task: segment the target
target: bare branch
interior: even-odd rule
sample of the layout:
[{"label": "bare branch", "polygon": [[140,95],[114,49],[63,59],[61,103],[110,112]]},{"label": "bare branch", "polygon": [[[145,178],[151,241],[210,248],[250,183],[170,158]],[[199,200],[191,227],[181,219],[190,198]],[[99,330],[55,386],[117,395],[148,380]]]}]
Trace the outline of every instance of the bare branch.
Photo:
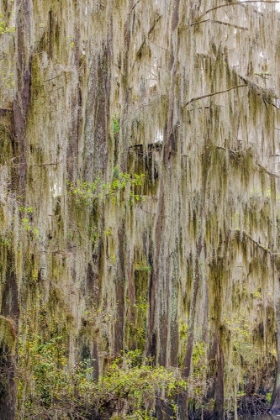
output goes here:
[{"label": "bare branch", "polygon": [[53,80],[63,75],[63,73],[62,73],[60,74],[59,74],[49,79],[43,80],[43,82],[48,82]]},{"label": "bare branch", "polygon": [[280,176],[275,173],[271,172],[266,168],[260,164],[258,162],[258,165],[261,169],[262,170],[268,174],[268,175],[273,176],[277,178],[280,178]]},{"label": "bare branch", "polygon": [[228,149],[224,147],[220,146],[216,146],[216,149],[222,150],[230,153],[231,154],[238,154],[243,152],[243,150],[239,150],[235,151],[231,149]]},{"label": "bare branch", "polygon": [[207,19],[202,21],[197,21],[190,24],[189,26],[193,26],[203,23],[211,21],[209,20],[211,19]]},{"label": "bare branch", "polygon": [[200,21],[195,22],[189,25],[190,26],[194,26],[199,24],[206,23],[206,22],[222,24],[228,26],[243,30],[248,30],[248,28],[233,24],[217,20],[207,19],[206,20]]},{"label": "bare branch", "polygon": [[[161,46],[157,44],[150,40],[148,40],[148,42],[153,44],[159,48],[160,48],[170,53],[169,49]],[[153,67],[152,65],[151,67]],[[162,66],[161,68],[163,68]]]},{"label": "bare branch", "polygon": [[265,246],[254,239],[253,239],[251,235],[250,235],[244,231],[239,230],[241,229],[237,229],[234,231],[245,237],[249,240],[256,246],[260,249],[264,251],[264,252],[269,254],[271,257],[275,257],[279,255],[280,254],[274,253],[271,250],[271,249],[265,247]]},{"label": "bare branch", "polygon": [[140,0],[136,1],[136,2],[131,8],[129,12],[130,14],[132,12],[137,5],[141,0]]},{"label": "bare branch", "polygon": [[240,85],[234,86],[226,90],[222,91],[220,91],[208,94],[193,98],[187,102],[183,105],[183,108],[192,103],[195,101],[209,97],[211,97],[220,94],[226,93],[234,89],[237,89],[243,87],[248,87],[248,84],[242,84],[244,85]]},{"label": "bare branch", "polygon": [[225,22],[217,20],[210,20],[210,22],[217,23],[228,26],[233,27],[237,29],[245,30],[249,30],[247,29],[249,28],[241,26]]},{"label": "bare branch", "polygon": [[280,1],[279,0],[271,1],[261,0],[257,1],[248,0],[250,1],[241,1],[230,3],[228,3],[216,6],[210,9],[209,9],[201,15],[199,16],[197,20],[199,20],[206,15],[211,12],[221,8],[238,5],[238,6],[242,6],[247,4],[250,3],[260,3],[275,4],[280,3]]},{"label": "bare branch", "polygon": [[[277,178],[280,178],[280,175],[277,174],[270,171],[266,168],[260,164],[258,163],[257,162],[257,166],[262,170],[268,174],[268,175],[273,176]],[[241,149],[239,152],[238,150],[236,151],[220,146],[216,146],[216,149],[219,149],[228,152],[232,154],[236,154],[242,152]],[[280,156],[278,155],[270,155],[273,156]]]},{"label": "bare branch", "polygon": [[161,19],[162,15],[158,15],[158,16],[154,21],[153,25],[151,27],[148,32],[148,38],[154,29],[158,21]]}]

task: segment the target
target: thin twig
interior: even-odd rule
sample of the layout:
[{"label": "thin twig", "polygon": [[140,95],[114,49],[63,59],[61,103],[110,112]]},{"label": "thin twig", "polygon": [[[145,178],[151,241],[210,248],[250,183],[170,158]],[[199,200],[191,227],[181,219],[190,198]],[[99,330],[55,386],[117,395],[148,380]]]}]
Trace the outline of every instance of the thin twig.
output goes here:
[{"label": "thin twig", "polygon": [[277,177],[275,178],[280,178],[280,176],[275,173],[271,172],[266,168],[260,164],[258,162],[258,166],[269,175],[272,176]]},{"label": "thin twig", "polygon": [[225,22],[217,20],[212,20],[209,22],[212,22],[222,24],[228,26],[233,27],[237,29],[245,30],[249,30],[247,29],[249,28],[241,26]]},{"label": "thin twig", "polygon": [[211,21],[209,20],[211,19],[206,19],[202,21],[197,21],[190,24],[189,26],[193,26],[203,23]]},{"label": "thin twig", "polygon": [[[161,46],[157,44],[150,40],[148,40],[148,42],[153,44],[159,48],[160,48],[170,53],[169,49]],[[152,65],[151,67],[153,67]],[[162,66],[161,68],[163,68]]]},{"label": "thin twig", "polygon": [[226,90],[222,91],[220,91],[208,94],[193,98],[189,101],[184,104],[183,107],[183,108],[190,104],[191,103],[198,100],[214,96],[220,94],[226,93],[234,89],[237,89],[243,87],[248,87],[247,83],[242,85],[240,85],[234,86]]},{"label": "thin twig", "polygon": [[190,26],[194,26],[199,24],[206,23],[206,22],[222,24],[228,26],[243,30],[248,30],[248,28],[233,24],[217,20],[207,19],[206,20],[200,21],[195,22],[189,25]]},{"label": "thin twig", "polygon": [[222,150],[228,152],[232,154],[237,154],[243,151],[239,150],[241,151],[235,151],[231,149],[228,149],[224,147],[220,146],[216,146],[216,149]]},{"label": "thin twig", "polygon": [[42,164],[30,165],[31,166],[36,166],[40,167],[47,166],[55,166],[59,164],[63,163],[62,159],[61,161],[49,163]]},{"label": "thin twig", "polygon": [[136,2],[132,7],[129,12],[130,14],[132,12],[137,5],[141,0],[140,0],[136,1]]},{"label": "thin twig", "polygon": [[241,229],[236,229],[235,232],[236,232],[250,240],[251,242],[266,253],[268,253],[270,256],[275,257],[279,255],[277,253],[273,253],[269,248],[267,248],[263,245],[251,237],[251,235],[250,235],[244,231],[239,230]]},{"label": "thin twig", "polygon": [[158,21],[161,19],[162,15],[158,15],[158,16],[155,20],[153,24],[149,30],[148,33],[148,38],[154,29]]},{"label": "thin twig", "polygon": [[42,81],[44,82],[48,82],[57,78],[63,75],[63,73],[60,74],[55,76],[49,79],[46,79]]}]

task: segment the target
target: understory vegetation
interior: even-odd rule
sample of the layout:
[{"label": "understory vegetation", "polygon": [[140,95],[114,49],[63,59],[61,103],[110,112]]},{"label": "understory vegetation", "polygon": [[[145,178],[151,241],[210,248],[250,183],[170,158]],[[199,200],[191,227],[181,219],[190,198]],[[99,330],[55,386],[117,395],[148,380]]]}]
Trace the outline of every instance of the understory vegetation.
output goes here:
[{"label": "understory vegetation", "polygon": [[178,369],[167,369],[163,367],[152,367],[151,360],[143,359],[139,351],[129,351],[112,360],[102,376],[98,380],[94,380],[92,359],[86,359],[71,368],[67,365],[67,354],[66,347],[63,343],[63,338],[58,336],[46,341],[41,336],[33,335],[19,342],[17,383],[19,407],[23,407],[20,415],[22,419],[87,419],[92,418],[101,419],[110,418],[114,413],[114,418],[148,419],[153,417],[156,400],[168,401],[172,404],[174,396],[186,389],[186,383],[182,380]]},{"label": "understory vegetation", "polygon": [[135,187],[139,187],[143,185],[143,181],[145,176],[144,174],[133,174],[133,177],[128,173],[120,172],[117,166],[113,170],[113,178],[112,182],[106,183],[100,177],[96,178],[93,182],[89,182],[77,180],[76,182],[68,182],[68,192],[75,197],[77,201],[83,204],[90,204],[96,199],[103,201],[108,198],[116,203],[119,198],[119,193],[127,191],[129,202],[140,201],[141,195],[135,193]]}]

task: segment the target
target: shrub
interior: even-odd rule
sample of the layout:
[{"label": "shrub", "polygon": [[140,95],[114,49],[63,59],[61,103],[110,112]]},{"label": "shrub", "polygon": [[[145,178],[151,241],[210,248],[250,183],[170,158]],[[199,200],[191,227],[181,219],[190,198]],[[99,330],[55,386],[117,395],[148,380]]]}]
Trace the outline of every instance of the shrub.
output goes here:
[{"label": "shrub", "polygon": [[46,418],[51,419],[68,419],[91,418],[93,412],[100,419],[104,416],[116,414],[123,418],[129,416],[145,419],[151,418],[154,408],[156,398],[171,399],[179,392],[186,388],[185,382],[181,379],[178,371],[174,369],[167,369],[163,367],[151,367],[147,359],[143,360],[139,350],[127,352],[112,361],[110,365],[98,381],[93,380],[92,369],[92,361],[88,359],[76,365],[74,369],[70,369],[67,365],[67,353],[62,337],[55,337],[46,342],[38,335],[33,335],[24,340],[20,340],[18,354],[18,374],[17,378],[18,392],[18,407],[21,414],[20,418],[25,419],[35,418],[42,419]]}]

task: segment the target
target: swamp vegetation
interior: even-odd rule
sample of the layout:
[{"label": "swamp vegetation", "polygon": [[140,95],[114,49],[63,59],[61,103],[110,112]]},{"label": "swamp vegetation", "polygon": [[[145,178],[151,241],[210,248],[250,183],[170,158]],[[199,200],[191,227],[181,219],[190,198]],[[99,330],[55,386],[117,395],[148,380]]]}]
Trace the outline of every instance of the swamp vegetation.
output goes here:
[{"label": "swamp vegetation", "polygon": [[187,0],[0,0],[0,311],[0,420],[27,419],[217,419],[236,418],[242,414],[280,413],[280,110],[280,6],[278,1]]}]

